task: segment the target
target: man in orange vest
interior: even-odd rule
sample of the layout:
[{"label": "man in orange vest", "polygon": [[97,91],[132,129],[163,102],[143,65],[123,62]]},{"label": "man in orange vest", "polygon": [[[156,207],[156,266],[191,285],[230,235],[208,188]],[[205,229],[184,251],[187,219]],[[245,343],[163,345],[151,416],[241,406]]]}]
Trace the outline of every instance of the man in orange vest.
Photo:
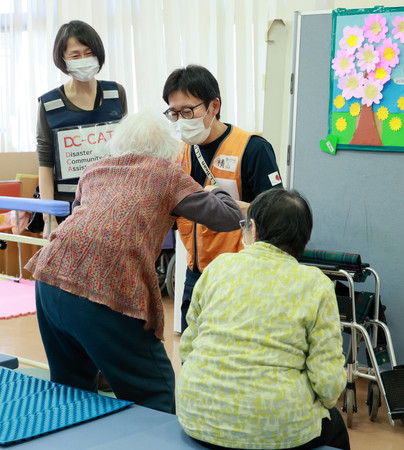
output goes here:
[{"label": "man in orange vest", "polygon": [[[163,98],[169,107],[164,113],[169,120],[177,124],[184,144],[179,160],[184,170],[207,189],[219,188],[229,193],[245,211],[251,201],[260,193],[274,187],[282,187],[282,182],[273,149],[270,143],[261,137],[220,121],[221,96],[217,80],[205,67],[194,65],[190,65],[185,68],[176,69],[169,76],[163,88]],[[229,232],[214,232],[197,223],[178,218],[177,223],[179,233],[187,251],[187,270],[181,310],[182,314],[182,332],[187,327],[186,316],[192,295],[193,288],[205,267],[219,254],[227,252],[237,252],[243,248],[241,230]],[[194,206],[198,211],[199,205]]]}]

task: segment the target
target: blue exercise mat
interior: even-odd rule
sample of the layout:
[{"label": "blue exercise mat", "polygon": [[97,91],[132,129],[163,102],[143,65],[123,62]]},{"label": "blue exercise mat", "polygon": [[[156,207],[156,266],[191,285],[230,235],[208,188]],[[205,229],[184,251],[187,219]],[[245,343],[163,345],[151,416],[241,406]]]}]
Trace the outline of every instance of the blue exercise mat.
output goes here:
[{"label": "blue exercise mat", "polygon": [[83,390],[36,378],[4,368],[0,368],[0,445],[10,444],[47,433],[99,417],[129,406],[132,402],[124,401]]}]

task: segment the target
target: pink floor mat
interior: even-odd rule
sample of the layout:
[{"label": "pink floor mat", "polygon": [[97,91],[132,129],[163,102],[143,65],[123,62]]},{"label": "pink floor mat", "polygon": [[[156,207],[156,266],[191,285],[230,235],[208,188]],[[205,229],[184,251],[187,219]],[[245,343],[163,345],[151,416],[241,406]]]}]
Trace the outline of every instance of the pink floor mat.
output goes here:
[{"label": "pink floor mat", "polygon": [[0,319],[6,319],[36,313],[35,298],[35,282],[32,280],[28,280],[22,279],[17,283],[12,280],[0,279]]}]

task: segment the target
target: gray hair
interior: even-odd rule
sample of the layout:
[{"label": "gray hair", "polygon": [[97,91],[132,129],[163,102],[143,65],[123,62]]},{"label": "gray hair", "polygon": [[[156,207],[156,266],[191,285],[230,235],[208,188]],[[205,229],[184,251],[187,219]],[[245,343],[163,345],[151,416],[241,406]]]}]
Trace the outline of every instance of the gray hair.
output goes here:
[{"label": "gray hair", "polygon": [[108,143],[108,148],[110,156],[119,156],[130,153],[138,155],[144,155],[162,158],[172,160],[178,155],[181,149],[181,144],[175,133],[175,128],[167,119],[152,112],[142,112],[126,116],[121,122],[115,130],[111,139]]}]

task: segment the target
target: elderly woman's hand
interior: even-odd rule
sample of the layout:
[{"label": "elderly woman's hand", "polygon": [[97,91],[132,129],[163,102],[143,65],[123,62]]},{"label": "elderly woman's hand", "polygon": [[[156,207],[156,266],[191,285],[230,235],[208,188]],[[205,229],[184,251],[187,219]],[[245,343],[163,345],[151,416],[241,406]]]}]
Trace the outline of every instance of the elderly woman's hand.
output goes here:
[{"label": "elderly woman's hand", "polygon": [[204,190],[207,191],[212,191],[213,189],[220,188],[220,186],[218,185],[208,185],[204,187]]},{"label": "elderly woman's hand", "polygon": [[238,205],[242,211],[242,212],[245,218],[246,217],[248,208],[249,208],[250,205],[251,204],[246,202],[238,200],[235,200],[235,201]]},{"label": "elderly woman's hand", "polygon": [[[246,217],[247,211],[250,205],[251,204],[240,200],[235,200],[235,201],[238,205],[242,211],[242,212],[245,218]],[[208,185],[204,187],[204,190],[209,192],[213,190],[213,189],[220,188],[220,185]]]}]

